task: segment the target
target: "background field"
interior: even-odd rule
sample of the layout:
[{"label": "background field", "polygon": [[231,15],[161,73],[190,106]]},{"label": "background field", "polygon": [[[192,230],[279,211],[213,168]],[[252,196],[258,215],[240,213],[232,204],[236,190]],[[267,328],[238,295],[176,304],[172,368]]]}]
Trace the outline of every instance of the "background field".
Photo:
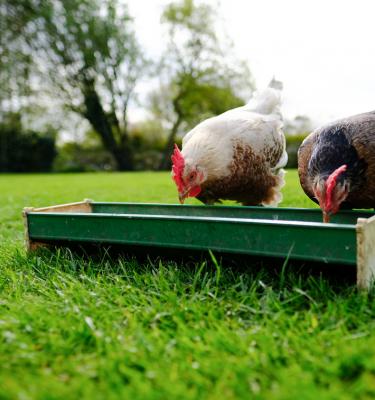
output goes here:
[{"label": "background field", "polygon": [[[91,198],[98,201],[125,201],[176,202],[176,192],[167,173],[98,173],[94,174],[36,175],[0,175],[0,399],[118,398],[160,399],[179,398],[339,399],[370,398],[375,397],[375,373],[374,304],[372,295],[359,295],[350,281],[343,278],[339,268],[332,276],[326,268],[323,274],[309,272],[306,266],[285,264],[283,268],[268,262],[248,262],[235,267],[212,261],[179,265],[152,260],[142,265],[133,260],[114,258],[104,254],[98,259],[80,259],[66,251],[27,256],[23,249],[23,232],[21,210],[23,206],[43,206]],[[301,191],[295,171],[288,171],[283,206],[313,206]]]}]

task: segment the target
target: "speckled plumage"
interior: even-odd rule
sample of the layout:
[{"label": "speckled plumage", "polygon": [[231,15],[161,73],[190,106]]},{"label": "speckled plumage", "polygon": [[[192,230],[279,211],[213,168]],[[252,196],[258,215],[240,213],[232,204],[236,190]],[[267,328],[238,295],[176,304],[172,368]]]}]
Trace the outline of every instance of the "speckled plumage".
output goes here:
[{"label": "speckled plumage", "polygon": [[245,205],[277,205],[282,199],[280,190],[284,183],[284,172],[281,168],[286,165],[287,159],[285,148],[285,139],[282,129],[283,124],[279,108],[280,102],[280,93],[279,88],[268,87],[265,91],[254,97],[253,101],[246,105],[226,112],[218,116],[204,121],[198,125],[184,137],[182,151],[187,168],[197,166],[205,172],[205,180],[201,186],[202,191],[197,198],[208,205],[225,199],[235,200]]}]

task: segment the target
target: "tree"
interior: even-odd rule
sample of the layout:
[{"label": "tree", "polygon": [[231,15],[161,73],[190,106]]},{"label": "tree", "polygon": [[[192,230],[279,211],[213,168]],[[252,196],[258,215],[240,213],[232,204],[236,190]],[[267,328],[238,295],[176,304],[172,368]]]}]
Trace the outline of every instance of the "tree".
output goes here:
[{"label": "tree", "polygon": [[8,17],[8,25],[17,20],[17,30],[12,41],[6,45],[11,53],[16,47],[19,53],[31,53],[42,78],[38,85],[43,86],[47,76],[51,87],[50,96],[61,99],[67,108],[79,114],[88,121],[100,137],[105,148],[113,155],[119,170],[132,170],[132,154],[129,142],[127,116],[128,105],[134,94],[134,89],[138,79],[144,70],[145,62],[132,29],[132,23],[127,7],[118,0],[20,0],[16,2],[5,0],[4,8]]},{"label": "tree", "polygon": [[244,104],[241,95],[245,92],[249,96],[253,86],[250,78],[250,74],[246,64],[235,59],[228,46],[221,46],[218,34],[215,29],[215,21],[217,14],[212,6],[205,4],[197,4],[192,0],[182,0],[168,4],[162,16],[162,22],[168,27],[168,45],[160,66],[161,81],[159,90],[154,92],[151,97],[151,109],[156,116],[164,120],[169,130],[167,141],[159,168],[164,170],[170,166],[170,157],[177,134],[181,128],[188,129],[204,118],[221,113],[229,109]]}]

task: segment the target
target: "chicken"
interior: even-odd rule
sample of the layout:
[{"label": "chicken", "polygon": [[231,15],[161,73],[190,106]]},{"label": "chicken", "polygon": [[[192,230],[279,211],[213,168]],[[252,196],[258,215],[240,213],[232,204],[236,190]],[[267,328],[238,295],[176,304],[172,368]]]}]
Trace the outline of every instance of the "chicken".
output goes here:
[{"label": "chicken", "polygon": [[249,103],[244,106],[230,110],[218,116],[210,118],[200,123],[183,137],[182,148],[181,152],[176,145],[172,158],[172,176],[178,189],[179,199],[182,204],[187,197],[195,197],[206,204],[212,204],[225,199],[234,200],[245,205],[256,205],[275,206],[282,200],[281,189],[284,184],[284,172],[283,168],[287,162],[287,154],[285,150],[285,139],[282,129],[283,125],[280,111],[281,83],[272,79],[269,86],[262,92],[256,95]]},{"label": "chicken", "polygon": [[312,132],[303,142],[298,152],[298,169],[301,185],[306,194],[314,201],[318,203],[322,209],[324,222],[329,222],[331,215],[336,213],[341,208],[375,208],[375,111],[357,115],[328,124]]}]

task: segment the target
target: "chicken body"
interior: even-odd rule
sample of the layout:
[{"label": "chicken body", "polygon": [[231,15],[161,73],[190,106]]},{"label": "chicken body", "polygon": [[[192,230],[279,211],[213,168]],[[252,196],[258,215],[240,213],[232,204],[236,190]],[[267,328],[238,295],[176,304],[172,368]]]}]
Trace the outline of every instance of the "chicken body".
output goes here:
[{"label": "chicken body", "polygon": [[[283,124],[279,107],[280,103],[280,89],[277,82],[258,95],[248,105],[230,110],[218,116],[206,120],[199,124],[184,137],[181,154],[183,158],[184,165],[180,176],[182,185],[187,184],[187,178],[192,171],[199,171],[202,178],[199,184],[199,194],[195,196],[207,205],[225,199],[234,200],[245,205],[276,205],[281,201],[282,197],[280,190],[284,184],[284,173],[282,169],[287,163],[287,154],[285,150],[285,138],[282,130]],[[174,179],[179,172],[174,167],[173,173]]]},{"label": "chicken body", "polygon": [[[335,180],[332,194],[333,210],[326,211],[333,214],[340,208],[375,208],[375,111],[357,115],[328,124],[312,132],[303,142],[298,153],[298,169],[301,185],[306,194],[314,201],[319,203],[324,213],[325,193],[324,183],[332,173],[341,167],[346,166]],[[321,182],[321,190],[319,190],[319,182]]]}]

